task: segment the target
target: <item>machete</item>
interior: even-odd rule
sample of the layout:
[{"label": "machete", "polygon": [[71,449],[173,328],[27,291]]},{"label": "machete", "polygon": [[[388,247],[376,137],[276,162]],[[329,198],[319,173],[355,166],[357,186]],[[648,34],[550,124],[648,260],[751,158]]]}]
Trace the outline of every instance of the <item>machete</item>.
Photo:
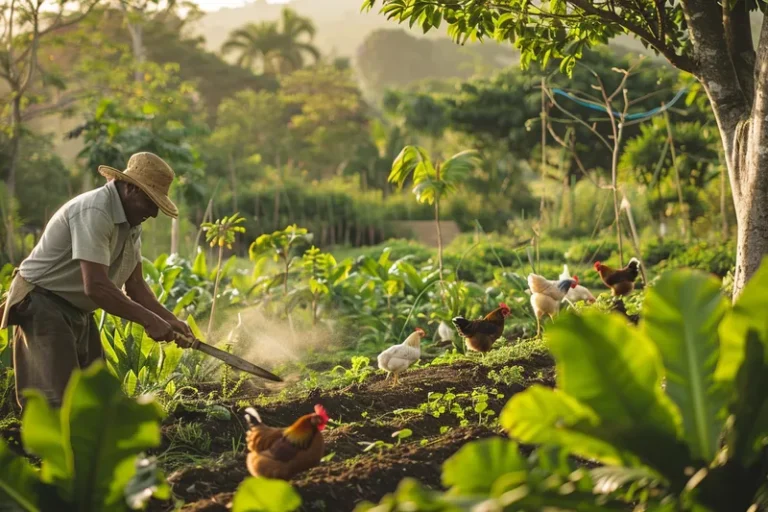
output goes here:
[{"label": "machete", "polygon": [[196,338],[189,338],[177,333],[177,339],[189,345],[189,347],[203,352],[220,360],[233,367],[265,379],[278,382],[283,382],[283,379],[278,376],[239,357],[209,345]]}]

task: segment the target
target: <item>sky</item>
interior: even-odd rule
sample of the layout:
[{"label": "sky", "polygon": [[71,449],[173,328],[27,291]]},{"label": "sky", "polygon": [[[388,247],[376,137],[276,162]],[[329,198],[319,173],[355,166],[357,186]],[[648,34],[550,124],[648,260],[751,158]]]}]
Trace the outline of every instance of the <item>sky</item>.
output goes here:
[{"label": "sky", "polygon": [[[239,7],[251,3],[255,0],[195,0],[203,11],[216,11],[222,8],[228,8]],[[267,3],[287,3],[291,0],[267,0]]]}]

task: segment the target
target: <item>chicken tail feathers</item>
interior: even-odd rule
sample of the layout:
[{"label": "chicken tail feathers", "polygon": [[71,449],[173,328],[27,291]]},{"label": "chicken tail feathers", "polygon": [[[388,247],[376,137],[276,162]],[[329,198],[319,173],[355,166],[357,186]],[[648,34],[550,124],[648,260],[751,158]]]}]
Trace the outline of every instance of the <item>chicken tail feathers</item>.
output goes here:
[{"label": "chicken tail feathers", "polygon": [[453,317],[452,322],[458,331],[461,335],[465,336],[465,329],[469,326],[471,322],[465,318],[461,317]]},{"label": "chicken tail feathers", "polygon": [[260,416],[256,410],[252,407],[245,408],[245,417],[248,424],[251,427],[262,424],[263,422]]},{"label": "chicken tail feathers", "polygon": [[639,268],[640,262],[637,258],[633,257],[629,262],[629,267],[635,269]]}]

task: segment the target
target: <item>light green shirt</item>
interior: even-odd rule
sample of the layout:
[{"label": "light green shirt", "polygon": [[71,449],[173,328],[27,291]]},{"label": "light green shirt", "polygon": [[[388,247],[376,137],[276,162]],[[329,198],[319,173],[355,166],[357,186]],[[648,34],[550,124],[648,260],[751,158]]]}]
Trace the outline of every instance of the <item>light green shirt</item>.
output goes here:
[{"label": "light green shirt", "polygon": [[77,196],[61,207],[49,221],[39,242],[19,267],[19,274],[28,282],[56,293],[87,313],[98,309],[97,305],[85,295],[79,260],[90,261],[108,266],[108,277],[118,288],[122,288],[130,275],[141,260],[141,226],[130,228],[114,180],[103,186]]}]

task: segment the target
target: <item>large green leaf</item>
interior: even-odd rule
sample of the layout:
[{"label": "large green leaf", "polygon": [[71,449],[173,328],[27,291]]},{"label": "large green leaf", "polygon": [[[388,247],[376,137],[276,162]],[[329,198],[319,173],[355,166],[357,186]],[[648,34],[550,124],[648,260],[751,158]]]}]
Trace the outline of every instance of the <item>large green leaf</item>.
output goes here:
[{"label": "large green leaf", "polygon": [[71,477],[74,471],[74,456],[67,439],[65,428],[62,424],[61,417],[58,410],[52,409],[42,393],[35,389],[28,389],[23,392],[27,399],[22,418],[22,443],[27,451],[42,458],[41,469],[41,480],[45,483],[57,486],[63,499],[70,500],[73,492]]},{"label": "large green leaf", "polygon": [[0,438],[0,487],[0,509],[4,512],[15,512],[19,511],[36,512],[40,510],[39,506],[40,480],[35,470],[25,458],[16,455],[8,448],[4,441]]},{"label": "large green leaf", "polygon": [[692,464],[688,447],[682,440],[682,420],[679,410],[661,388],[661,357],[656,346],[638,329],[629,325],[624,318],[617,314],[607,315],[592,310],[580,316],[570,313],[563,313],[550,329],[550,347],[557,364],[557,387],[591,409],[600,419],[600,428],[594,435],[611,444],[619,451],[632,453],[642,462],[663,475],[676,490],[681,489],[687,480],[685,469]]},{"label": "large green leaf", "polygon": [[644,305],[644,318],[641,325],[647,335],[660,350],[666,371],[666,391],[682,413],[684,437],[694,457],[706,461],[712,460],[718,448],[718,439],[723,426],[722,411],[726,404],[727,394],[714,380],[714,373],[720,350],[718,327],[729,305],[720,291],[720,284],[717,279],[701,272],[689,270],[678,270],[665,274],[654,287],[649,290]]},{"label": "large green leaf", "polygon": [[681,433],[681,418],[676,408],[661,388],[662,367],[660,354],[654,344],[635,328],[630,327],[623,318],[615,314],[608,315],[590,310],[581,316],[565,312],[550,328],[549,344],[557,364],[557,387],[592,409],[600,418],[610,419],[613,430],[620,431],[645,425],[674,439]]},{"label": "large green leaf", "polygon": [[[765,316],[768,306],[768,261],[768,257],[763,260],[759,269],[751,278],[731,310],[725,317],[719,327],[719,333],[721,340],[721,354],[717,366],[715,376],[717,380],[725,382],[731,381],[735,378],[745,354],[744,347],[749,329],[756,330],[765,346],[768,347],[768,324],[765,320]],[[764,354],[768,358],[768,349]]]},{"label": "large green leaf", "polygon": [[442,483],[446,487],[450,487],[449,494],[469,496],[477,494],[490,494],[494,481],[503,476],[510,485],[515,482],[519,485],[526,481],[527,469],[526,461],[519,453],[517,444],[502,438],[490,438],[466,444],[456,453],[443,463]]},{"label": "large green leaf", "polygon": [[418,183],[430,176],[434,176],[434,169],[427,153],[425,149],[419,146],[409,146],[404,147],[395,159],[392,166],[388,180],[389,182],[394,183],[401,188],[411,173],[413,173],[414,183]]},{"label": "large green leaf", "polygon": [[607,464],[620,464],[628,461],[628,456],[614,446],[600,438],[600,419],[593,410],[561,391],[552,389],[539,385],[533,385],[526,390],[513,396],[504,407],[500,416],[500,423],[510,436],[524,443],[558,446],[575,455],[587,458],[593,458]]},{"label": "large green leaf", "polygon": [[475,150],[464,150],[454,155],[444,162],[442,164],[440,168],[440,180],[452,186],[458,185],[474,170],[479,166],[480,162],[479,153]]},{"label": "large green leaf", "polygon": [[247,477],[240,485],[233,499],[232,512],[292,512],[300,507],[302,503],[301,498],[288,482],[260,477]]},{"label": "large green leaf", "polygon": [[[85,512],[125,510],[124,490],[136,471],[135,462],[137,454],[160,444],[159,421],[162,417],[162,409],[154,402],[132,400],[123,394],[118,382],[100,361],[83,371],[74,372],[66,389],[59,415],[59,432],[52,417],[52,413],[41,393],[28,390],[29,404],[23,419],[23,439],[27,451],[44,459],[42,465],[69,471],[66,482],[57,482],[63,498],[75,510]],[[72,463],[62,464],[62,453],[71,456]],[[45,426],[41,431],[41,419]]]},{"label": "large green leaf", "polygon": [[745,347],[745,358],[736,378],[736,389],[735,398],[730,407],[733,417],[733,423],[726,436],[729,456],[747,466],[753,463],[760,455],[760,451],[768,442],[768,366],[764,362],[766,347],[760,340],[756,331],[749,331]]}]

